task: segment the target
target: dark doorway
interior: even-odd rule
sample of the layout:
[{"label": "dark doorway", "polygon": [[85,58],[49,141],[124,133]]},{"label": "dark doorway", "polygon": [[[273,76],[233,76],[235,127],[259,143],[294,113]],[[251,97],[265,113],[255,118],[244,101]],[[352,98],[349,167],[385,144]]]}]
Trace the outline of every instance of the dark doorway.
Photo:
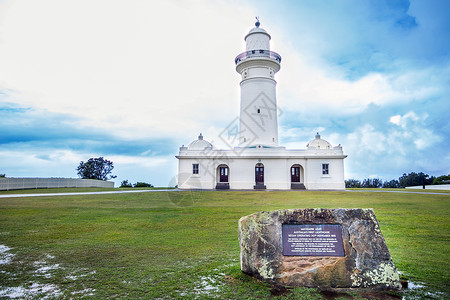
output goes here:
[{"label": "dark doorway", "polygon": [[292,166],[294,167],[291,167],[291,182],[300,182],[300,167],[296,166]]},{"label": "dark doorway", "polygon": [[228,178],[229,170],[227,166],[220,166],[219,169],[219,173],[220,179],[219,177],[220,182],[228,182],[229,180]]},{"label": "dark doorway", "polygon": [[223,190],[225,190],[230,189],[229,176],[229,168],[227,165],[223,164],[218,166],[216,176],[217,183],[216,184],[216,189]]},{"label": "dark doorway", "polygon": [[[302,183],[302,178],[304,181],[304,177],[303,170],[302,166],[298,164],[293,164],[290,169],[291,181],[291,189],[298,190],[305,190],[306,188],[303,182]],[[303,176],[303,178],[300,177]]]},{"label": "dark doorway", "polygon": [[264,184],[264,168],[263,164],[260,164],[260,163],[256,165],[255,170],[255,181],[257,185],[260,184]]}]

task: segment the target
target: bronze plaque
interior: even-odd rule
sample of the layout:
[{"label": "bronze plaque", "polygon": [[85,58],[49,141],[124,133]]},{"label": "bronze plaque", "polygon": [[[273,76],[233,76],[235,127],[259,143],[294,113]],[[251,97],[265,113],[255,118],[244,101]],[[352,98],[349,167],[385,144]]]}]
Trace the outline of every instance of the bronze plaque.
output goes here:
[{"label": "bronze plaque", "polygon": [[288,256],[338,256],[342,257],[345,256],[342,239],[342,232],[341,225],[335,224],[283,224],[282,227],[283,255]]}]

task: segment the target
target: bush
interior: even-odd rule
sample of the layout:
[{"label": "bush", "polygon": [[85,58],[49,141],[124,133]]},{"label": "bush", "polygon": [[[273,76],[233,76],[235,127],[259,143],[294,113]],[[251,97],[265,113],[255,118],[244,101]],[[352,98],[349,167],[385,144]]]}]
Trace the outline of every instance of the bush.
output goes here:
[{"label": "bush", "polygon": [[137,187],[152,187],[154,186],[148,183],[142,182],[138,182],[135,184],[134,185],[135,189]]},{"label": "bush", "polygon": [[131,183],[128,182],[128,180],[125,180],[121,182],[120,188],[131,188],[133,187]]},{"label": "bush", "polygon": [[346,188],[380,188],[382,185],[382,180],[377,178],[372,178],[374,179],[367,178],[369,179],[364,179],[362,183],[361,182],[361,181],[353,179],[346,180],[345,183]]},{"label": "bush", "polygon": [[348,188],[361,188],[361,183],[359,180],[351,179],[350,179],[345,181],[345,187]]}]

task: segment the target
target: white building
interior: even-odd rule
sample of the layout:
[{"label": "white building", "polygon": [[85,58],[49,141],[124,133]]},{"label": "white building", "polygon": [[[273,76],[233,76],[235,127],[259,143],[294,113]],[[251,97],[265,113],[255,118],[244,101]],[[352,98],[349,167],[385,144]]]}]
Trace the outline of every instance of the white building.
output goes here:
[{"label": "white building", "polygon": [[[203,139],[202,134],[187,146],[180,147],[178,157],[179,161],[178,184],[179,189],[278,189],[282,190],[297,189],[320,190],[345,190],[344,175],[344,158],[346,158],[340,145],[334,147],[328,142],[322,139],[318,133],[313,140],[306,145],[306,149],[288,149],[278,145],[278,114],[276,98],[276,83],[274,76],[280,70],[281,56],[270,50],[270,35],[263,29],[259,27],[259,20],[245,37],[246,45],[246,51],[238,55],[235,60],[237,72],[242,75],[240,110],[239,126],[231,124],[219,138],[231,145],[229,150],[216,149],[212,144]],[[232,141],[235,137],[238,142],[238,146],[232,147]]]}]

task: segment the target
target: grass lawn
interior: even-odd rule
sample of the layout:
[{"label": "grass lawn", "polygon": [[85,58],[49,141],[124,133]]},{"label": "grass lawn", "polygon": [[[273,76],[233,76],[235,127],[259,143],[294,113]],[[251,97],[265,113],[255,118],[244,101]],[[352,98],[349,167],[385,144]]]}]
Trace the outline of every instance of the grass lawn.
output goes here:
[{"label": "grass lawn", "polygon": [[[302,299],[330,299],[315,290],[298,288],[274,297],[270,287],[241,273],[239,265],[239,250],[237,224],[239,218],[257,211],[290,208],[322,207],[327,208],[374,208],[378,220],[394,261],[403,278],[422,284],[423,288],[407,292],[408,299],[441,299],[450,298],[449,276],[450,198],[449,194],[435,195],[363,192],[296,192],[194,191],[174,192],[145,193],[19,198],[0,198],[0,284],[0,298],[16,295],[41,297],[45,295],[64,298],[88,297],[93,298],[217,298],[234,299],[257,298]],[[338,296],[343,299],[362,299],[364,295],[349,294]]]},{"label": "grass lawn", "polygon": [[0,191],[0,195],[15,194],[28,194],[51,193],[59,193],[82,192],[95,192],[116,191],[124,191],[128,190],[132,191],[141,190],[147,190],[170,189],[176,189],[172,187],[157,187],[135,188],[97,188],[87,187],[85,188],[59,188],[37,189],[13,190],[4,191]]}]

